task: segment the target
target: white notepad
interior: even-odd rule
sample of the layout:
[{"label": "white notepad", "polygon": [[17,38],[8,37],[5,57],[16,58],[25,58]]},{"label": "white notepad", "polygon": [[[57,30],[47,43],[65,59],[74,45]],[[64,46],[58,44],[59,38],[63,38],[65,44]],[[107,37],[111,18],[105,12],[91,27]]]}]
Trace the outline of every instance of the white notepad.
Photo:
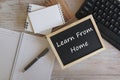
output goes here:
[{"label": "white notepad", "polygon": [[9,80],[11,72],[13,66],[14,58],[16,54],[17,47],[19,42],[20,34],[19,32],[16,32],[0,28],[0,80]]},{"label": "white notepad", "polygon": [[13,73],[12,80],[50,80],[51,75],[53,67],[54,59],[54,58],[53,54],[51,50],[43,57],[42,57],[34,64],[26,71],[24,73],[22,72],[25,66],[33,60],[36,56],[40,54],[40,52],[44,50],[45,48],[49,46],[47,41],[46,40],[46,39],[34,36],[27,34],[24,33],[22,37],[21,46],[19,47],[19,51],[17,55],[16,63],[15,64]]},{"label": "white notepad", "polygon": [[48,43],[47,43],[46,39],[36,36],[24,33],[23,33],[12,31],[5,29],[0,28],[0,45],[1,49],[0,50],[0,80],[50,80],[54,63],[54,59],[55,59],[51,50],[44,56],[42,57],[33,65],[25,72],[24,73],[22,72],[25,66],[41,52],[44,48],[49,47]]},{"label": "white notepad", "polygon": [[63,14],[61,10],[60,4],[56,4],[56,5],[51,6],[43,9],[32,12],[28,14],[30,20],[34,31],[34,33],[47,34],[49,34],[51,31],[53,27],[59,26],[64,24],[65,22],[63,16]]},{"label": "white notepad", "polygon": [[[45,6],[42,6],[34,4],[29,4],[28,9],[28,13],[41,9],[45,8]],[[26,21],[25,25],[26,23],[25,27],[25,31],[28,31],[33,32],[33,29],[28,16],[27,17]]]}]

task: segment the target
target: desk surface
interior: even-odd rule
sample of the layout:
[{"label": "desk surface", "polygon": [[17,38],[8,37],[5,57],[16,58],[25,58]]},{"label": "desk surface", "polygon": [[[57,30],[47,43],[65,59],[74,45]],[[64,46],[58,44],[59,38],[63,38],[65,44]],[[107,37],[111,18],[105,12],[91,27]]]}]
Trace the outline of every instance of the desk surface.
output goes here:
[{"label": "desk surface", "polygon": [[[120,51],[119,51],[116,49],[106,41],[104,39],[104,43],[106,47],[106,50],[100,53],[77,64],[68,69],[65,70],[61,70],[60,66],[56,60],[52,75],[52,79],[50,80],[120,80]],[[26,9],[23,8],[29,3],[37,3],[41,4],[44,0],[0,0],[0,27],[2,27],[10,29],[16,29],[23,30],[24,28],[24,23],[26,19]],[[82,1],[83,0],[66,0],[72,11],[75,13],[78,9]]]}]

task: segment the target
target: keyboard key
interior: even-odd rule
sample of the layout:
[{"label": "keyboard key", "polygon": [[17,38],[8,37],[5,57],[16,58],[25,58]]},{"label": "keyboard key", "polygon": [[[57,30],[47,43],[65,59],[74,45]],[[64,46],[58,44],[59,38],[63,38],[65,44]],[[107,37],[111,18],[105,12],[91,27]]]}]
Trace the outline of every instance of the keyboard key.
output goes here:
[{"label": "keyboard key", "polygon": [[103,5],[102,4],[100,8],[103,9],[106,7]]},{"label": "keyboard key", "polygon": [[115,7],[116,6],[112,5],[111,4],[110,9],[114,9]]},{"label": "keyboard key", "polygon": [[93,8],[93,4],[89,2],[86,3],[88,7]]},{"label": "keyboard key", "polygon": [[110,26],[110,24],[107,20],[107,22],[105,22],[105,26],[108,27]]},{"label": "keyboard key", "polygon": [[115,27],[113,30],[113,32],[117,33],[119,30]]},{"label": "keyboard key", "polygon": [[100,10],[98,11],[98,15],[100,15],[104,12],[101,10]]},{"label": "keyboard key", "polygon": [[120,21],[120,15],[117,19],[117,21]]},{"label": "keyboard key", "polygon": [[120,30],[120,26],[118,26],[119,31]]},{"label": "keyboard key", "polygon": [[99,21],[102,19],[101,16],[98,16],[97,19]]},{"label": "keyboard key", "polygon": [[118,16],[116,13],[114,14],[113,14],[112,18],[116,19]]},{"label": "keyboard key", "polygon": [[96,5],[99,6],[101,5],[99,1],[97,1]]},{"label": "keyboard key", "polygon": [[107,0],[101,0],[101,1],[103,4],[106,3]]},{"label": "keyboard key", "polygon": [[120,15],[120,10],[118,13],[119,17]]},{"label": "keyboard key", "polygon": [[106,13],[103,13],[102,16],[102,18],[106,18]]},{"label": "keyboard key", "polygon": [[80,15],[87,15],[86,11],[85,10],[81,10]]},{"label": "keyboard key", "polygon": [[110,22],[113,24],[115,23],[115,20],[113,19],[112,18]]},{"label": "keyboard key", "polygon": [[93,3],[94,3],[98,0],[89,0]]},{"label": "keyboard key", "polygon": [[102,19],[101,22],[103,24],[105,24],[106,20],[105,22],[105,19]]},{"label": "keyboard key", "polygon": [[112,2],[115,0],[110,0]]},{"label": "keyboard key", "polygon": [[106,5],[108,7],[109,7],[111,3],[110,2],[106,2],[105,6]]},{"label": "keyboard key", "polygon": [[106,19],[108,21],[110,21],[111,17],[109,16],[107,16]]},{"label": "keyboard key", "polygon": [[94,10],[94,12],[97,12],[99,10],[98,7],[95,7]]},{"label": "keyboard key", "polygon": [[105,12],[108,12],[109,10],[110,9],[106,7],[105,10]]},{"label": "keyboard key", "polygon": [[113,2],[116,6],[117,4],[118,6],[119,2],[118,0],[114,0]]},{"label": "keyboard key", "polygon": [[109,27],[110,30],[113,30],[114,28],[113,24],[112,26],[111,24]]},{"label": "keyboard key", "polygon": [[91,11],[90,10],[86,5],[83,9],[87,12]]},{"label": "keyboard key", "polygon": [[98,17],[97,16],[97,13],[95,11],[93,14],[94,18]]},{"label": "keyboard key", "polygon": [[118,31],[117,35],[120,36],[120,31]]},{"label": "keyboard key", "polygon": [[120,10],[117,8],[114,9],[115,13],[116,13]]},{"label": "keyboard key", "polygon": [[113,11],[111,9],[108,14],[111,16],[113,13]]},{"label": "keyboard key", "polygon": [[120,26],[120,24],[117,22],[115,22],[115,26],[117,27]]},{"label": "keyboard key", "polygon": [[119,9],[120,7],[120,2],[118,5]]}]

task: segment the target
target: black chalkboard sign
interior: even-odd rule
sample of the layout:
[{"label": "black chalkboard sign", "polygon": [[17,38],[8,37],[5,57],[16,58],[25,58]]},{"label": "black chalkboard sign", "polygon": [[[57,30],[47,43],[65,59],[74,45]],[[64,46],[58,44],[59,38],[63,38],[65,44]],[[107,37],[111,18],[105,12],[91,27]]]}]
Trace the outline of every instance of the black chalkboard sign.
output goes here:
[{"label": "black chalkboard sign", "polygon": [[54,32],[48,35],[47,34],[47,38],[52,48],[52,49],[56,56],[60,64],[63,69],[72,65],[79,62],[80,61],[93,55],[104,49],[104,47],[101,36],[99,32],[95,22],[92,16],[93,15],[90,15],[86,17],[65,27]]}]

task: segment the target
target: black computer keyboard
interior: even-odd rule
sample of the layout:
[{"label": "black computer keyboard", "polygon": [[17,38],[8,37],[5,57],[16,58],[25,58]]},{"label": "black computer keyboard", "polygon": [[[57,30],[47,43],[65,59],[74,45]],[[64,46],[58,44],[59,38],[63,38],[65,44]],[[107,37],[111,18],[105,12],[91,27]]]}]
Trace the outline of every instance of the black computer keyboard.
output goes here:
[{"label": "black computer keyboard", "polygon": [[79,19],[84,17],[90,14],[92,14],[97,24],[103,38],[105,39],[113,45],[120,50],[120,1],[118,0],[85,0],[85,1],[76,14],[76,17],[79,18]]}]

